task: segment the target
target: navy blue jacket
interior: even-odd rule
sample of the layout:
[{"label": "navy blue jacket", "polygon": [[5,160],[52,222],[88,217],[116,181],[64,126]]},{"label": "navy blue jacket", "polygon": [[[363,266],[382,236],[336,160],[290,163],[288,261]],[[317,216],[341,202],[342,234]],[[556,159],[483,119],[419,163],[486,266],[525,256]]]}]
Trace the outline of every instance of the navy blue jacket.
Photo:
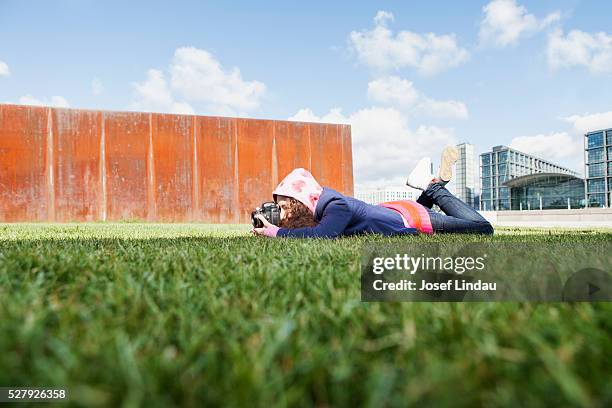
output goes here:
[{"label": "navy blue jacket", "polygon": [[406,228],[401,216],[394,210],[377,205],[371,205],[351,197],[345,196],[332,189],[324,188],[315,209],[315,219],[320,223],[313,227],[296,228],[292,229],[280,228],[277,233],[277,237],[311,237],[332,238],[340,236],[348,236],[363,233],[376,233],[384,235],[415,234],[419,232],[414,228]]}]

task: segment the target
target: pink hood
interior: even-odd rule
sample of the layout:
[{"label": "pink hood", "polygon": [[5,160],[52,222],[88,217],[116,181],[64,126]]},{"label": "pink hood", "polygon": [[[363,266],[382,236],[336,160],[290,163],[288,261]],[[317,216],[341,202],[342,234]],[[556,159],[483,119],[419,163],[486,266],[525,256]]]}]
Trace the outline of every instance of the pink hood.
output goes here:
[{"label": "pink hood", "polygon": [[275,201],[277,195],[281,195],[291,197],[304,204],[314,214],[316,206],[323,189],[314,178],[311,173],[303,168],[296,168],[284,178],[272,193]]}]

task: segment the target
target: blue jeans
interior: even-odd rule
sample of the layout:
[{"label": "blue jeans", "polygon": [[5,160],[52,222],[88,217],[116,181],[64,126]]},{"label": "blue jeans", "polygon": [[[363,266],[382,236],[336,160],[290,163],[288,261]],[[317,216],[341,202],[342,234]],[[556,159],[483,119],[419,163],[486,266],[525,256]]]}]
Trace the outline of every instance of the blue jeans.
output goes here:
[{"label": "blue jeans", "polygon": [[[433,231],[439,233],[466,233],[493,234],[493,228],[490,223],[475,210],[465,203],[451,194],[443,185],[436,183],[431,183],[416,201],[426,207],[429,213]],[[437,204],[445,214],[433,211],[432,208],[433,204]]]}]

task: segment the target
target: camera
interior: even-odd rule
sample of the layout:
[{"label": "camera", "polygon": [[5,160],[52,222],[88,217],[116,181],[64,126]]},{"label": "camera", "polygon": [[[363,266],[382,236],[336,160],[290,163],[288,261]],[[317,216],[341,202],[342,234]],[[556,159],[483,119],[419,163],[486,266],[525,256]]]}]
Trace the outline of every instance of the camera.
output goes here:
[{"label": "camera", "polygon": [[256,228],[262,228],[263,224],[261,220],[255,217],[259,214],[263,215],[266,220],[272,224],[278,226],[280,223],[280,207],[274,202],[264,202],[251,213],[252,225]]}]

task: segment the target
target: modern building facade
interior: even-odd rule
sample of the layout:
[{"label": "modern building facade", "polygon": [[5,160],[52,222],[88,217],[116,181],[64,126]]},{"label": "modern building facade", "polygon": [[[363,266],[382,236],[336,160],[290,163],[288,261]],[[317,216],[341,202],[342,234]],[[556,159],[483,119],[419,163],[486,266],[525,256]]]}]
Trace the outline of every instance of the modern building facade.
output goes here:
[{"label": "modern building facade", "polygon": [[611,194],[612,186],[612,129],[601,130],[590,132],[585,135],[585,163],[586,185],[586,199],[588,207],[610,207],[612,203],[612,198]]},{"label": "modern building facade", "polygon": [[568,209],[581,208],[585,207],[585,184],[584,179],[573,175],[556,173],[535,173],[511,179],[503,184],[510,189],[510,210],[555,209]]},{"label": "modern building facade", "polygon": [[[523,176],[540,173],[549,173],[555,175],[568,175],[578,178],[578,173],[574,171],[534,156],[519,151],[506,146],[501,145],[493,147],[491,152],[487,152],[480,155],[480,176],[481,186],[480,209],[485,211],[494,210],[508,210],[513,209],[510,187],[506,185],[507,181]],[[538,208],[540,208],[538,199]]]},{"label": "modern building facade", "polygon": [[403,187],[386,187],[374,189],[357,190],[355,197],[356,198],[369,204],[377,205],[384,202],[400,200],[415,200],[420,196],[421,191],[407,187]]},{"label": "modern building facade", "polygon": [[474,169],[474,145],[467,143],[461,143],[456,146],[459,154],[456,164],[455,179],[455,195],[473,208],[475,205],[475,189],[476,177]]}]

